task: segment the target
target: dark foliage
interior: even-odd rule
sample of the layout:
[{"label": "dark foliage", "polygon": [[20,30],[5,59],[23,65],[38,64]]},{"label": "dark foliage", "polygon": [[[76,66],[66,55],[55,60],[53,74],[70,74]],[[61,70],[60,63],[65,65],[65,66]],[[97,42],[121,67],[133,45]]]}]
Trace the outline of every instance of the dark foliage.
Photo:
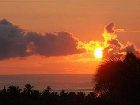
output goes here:
[{"label": "dark foliage", "polygon": [[98,95],[106,100],[109,104],[110,105],[140,105],[140,59],[136,57],[133,53],[127,53],[127,54],[123,60],[111,61],[107,61],[102,64],[98,69],[98,71],[95,78],[96,82],[95,92],[99,94]]},{"label": "dark foliage", "polygon": [[62,91],[58,93],[59,92],[53,92],[49,86],[42,92],[38,92],[40,91],[34,89],[32,85],[28,84],[26,84],[24,89],[21,89],[17,86],[9,86],[6,90],[5,86],[1,91],[0,89],[0,105],[100,105],[100,101],[98,99],[97,101],[96,94],[93,92],[92,92],[87,95],[84,94],[86,93],[80,92],[65,92],[63,89]]}]

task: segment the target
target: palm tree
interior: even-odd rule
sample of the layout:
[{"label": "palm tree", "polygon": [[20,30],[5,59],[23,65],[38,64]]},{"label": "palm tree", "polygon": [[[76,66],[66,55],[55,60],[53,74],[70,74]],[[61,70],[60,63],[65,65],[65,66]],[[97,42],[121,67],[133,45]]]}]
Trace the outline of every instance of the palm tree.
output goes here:
[{"label": "palm tree", "polygon": [[23,92],[24,94],[31,95],[33,92],[33,86],[29,84],[26,84]]}]

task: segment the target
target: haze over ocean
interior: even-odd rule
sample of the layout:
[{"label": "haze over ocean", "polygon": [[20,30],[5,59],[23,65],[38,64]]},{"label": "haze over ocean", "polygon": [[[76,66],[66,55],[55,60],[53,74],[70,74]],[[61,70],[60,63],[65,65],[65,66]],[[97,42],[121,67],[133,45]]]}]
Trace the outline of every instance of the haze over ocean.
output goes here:
[{"label": "haze over ocean", "polygon": [[53,91],[58,91],[58,92],[63,89],[67,91],[80,91],[87,92],[92,91],[94,83],[93,82],[93,75],[91,74],[41,74],[37,75],[39,74],[35,74],[33,75],[0,75],[0,89],[2,89],[5,85],[6,87],[6,88],[11,85],[19,86],[20,88],[24,88],[24,85],[28,83],[34,86],[34,88],[39,90],[42,91],[42,90],[47,88],[47,86],[49,86],[51,87]]}]

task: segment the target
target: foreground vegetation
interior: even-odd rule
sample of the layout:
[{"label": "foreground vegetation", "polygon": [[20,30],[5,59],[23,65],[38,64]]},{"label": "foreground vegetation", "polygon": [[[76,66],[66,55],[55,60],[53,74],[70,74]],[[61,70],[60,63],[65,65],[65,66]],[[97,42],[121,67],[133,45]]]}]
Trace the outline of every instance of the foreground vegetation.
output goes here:
[{"label": "foreground vegetation", "polygon": [[103,96],[105,100],[110,104],[107,105],[140,105],[140,58],[134,54],[132,53],[127,53],[124,59],[118,59],[114,58],[109,60],[110,61],[106,61],[99,66],[95,79],[96,81],[95,91],[101,96]]},{"label": "foreground vegetation", "polygon": [[51,88],[49,87],[42,92],[37,91],[39,90],[34,90],[33,86],[29,84],[26,84],[24,89],[21,89],[17,86],[10,86],[7,88],[4,87],[4,89],[0,90],[0,105],[140,105],[140,59],[137,57],[132,53],[127,53],[127,54],[124,59],[112,59],[108,61],[103,62],[99,67],[97,70],[97,73],[95,77],[95,82],[96,80],[95,86],[95,90],[87,95],[85,93],[81,92],[76,93],[74,92],[66,92],[63,90],[59,93],[51,91]]},{"label": "foreground vegetation", "polygon": [[29,85],[31,84],[26,84],[24,89],[23,90],[16,86],[10,86],[6,89],[5,87],[4,89],[0,91],[0,105],[94,105],[101,105],[101,101],[99,101],[99,98],[97,98],[94,92],[92,92],[87,95],[84,94],[86,93],[80,92],[77,93],[73,92],[65,92],[63,89],[60,93],[54,92],[52,92],[50,87],[48,87],[42,92],[37,91],[39,90],[35,90],[34,91],[33,86]]}]

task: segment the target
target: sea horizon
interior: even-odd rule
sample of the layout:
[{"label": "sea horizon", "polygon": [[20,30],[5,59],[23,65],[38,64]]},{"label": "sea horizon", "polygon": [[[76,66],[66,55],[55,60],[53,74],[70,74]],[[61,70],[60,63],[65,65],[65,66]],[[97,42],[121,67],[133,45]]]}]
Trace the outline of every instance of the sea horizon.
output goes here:
[{"label": "sea horizon", "polygon": [[18,86],[23,89],[25,84],[30,84],[34,86],[34,89],[36,89],[40,91],[42,91],[48,87],[46,86],[50,86],[52,89],[52,91],[54,91],[58,92],[62,90],[68,91],[68,92],[72,91],[77,92],[91,92],[93,89],[93,78],[94,78],[93,74],[13,74],[15,75],[11,74],[13,75],[0,75],[0,89],[1,89],[5,86],[7,88],[12,85],[17,86]]}]

